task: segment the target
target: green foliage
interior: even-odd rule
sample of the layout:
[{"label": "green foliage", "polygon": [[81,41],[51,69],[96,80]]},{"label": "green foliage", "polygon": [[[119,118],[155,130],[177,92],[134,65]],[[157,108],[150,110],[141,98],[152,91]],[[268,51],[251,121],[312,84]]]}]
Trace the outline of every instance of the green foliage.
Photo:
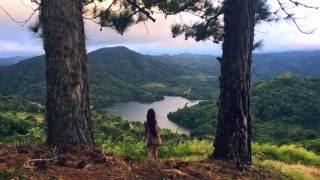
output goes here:
[{"label": "green foliage", "polygon": [[122,35],[127,31],[129,27],[135,24],[149,20],[156,21],[154,17],[154,8],[157,8],[157,11],[163,12],[163,15],[169,15],[176,14],[187,9],[191,10],[198,7],[196,3],[204,1],[202,0],[183,0],[185,1],[177,0],[164,1],[162,0],[145,0],[141,1],[121,0],[115,0],[111,2],[105,2],[105,0],[85,0],[84,5],[86,5],[85,10],[86,8],[85,14],[87,19],[90,19],[101,25],[100,31],[104,27],[112,28]]},{"label": "green foliage", "polygon": [[313,139],[305,140],[301,141],[300,144],[307,149],[317,153],[320,154],[320,138],[316,138],[318,139]]},{"label": "green foliage", "polygon": [[16,135],[23,135],[28,133],[28,129],[29,129],[38,125],[37,121],[36,120],[33,116],[29,116],[26,118],[21,118],[16,114],[18,113],[11,112],[1,113],[0,111],[0,139],[3,138]]},{"label": "green foliage", "polygon": [[190,135],[198,138],[205,139],[212,138],[216,128],[216,124],[211,121],[207,120],[210,119],[215,119],[215,118],[217,114],[217,106],[212,103],[212,101],[204,101],[199,103],[199,105],[192,107],[186,107],[177,111],[173,113],[169,113],[168,118],[178,124],[189,129],[191,133]]},{"label": "green foliage", "polygon": [[[106,141],[119,142],[136,142],[144,139],[145,133],[144,125],[140,122],[129,122],[121,118],[108,115],[104,113],[93,113],[93,117],[95,125],[95,134],[96,144],[101,145]],[[161,129],[161,135],[164,141],[173,141],[177,142],[185,140],[189,138],[185,135],[182,135],[174,133],[166,129]]]},{"label": "green foliage", "polygon": [[[184,34],[186,39],[191,38],[195,39],[197,41],[207,40],[211,40],[216,43],[220,43],[223,39],[223,24],[221,20],[225,10],[225,4],[218,1],[219,2],[204,0],[200,1],[193,2],[193,8],[184,10],[190,13],[194,14],[198,17],[200,17],[196,22],[190,25],[188,24],[176,24],[172,26],[171,31],[174,37]],[[256,14],[255,18],[256,24],[263,22],[263,21],[270,22],[274,20],[273,14],[266,0],[258,0],[256,6]],[[193,0],[184,2],[186,4]]]},{"label": "green foliage", "polygon": [[27,100],[20,97],[16,97],[0,96],[0,111],[3,112],[9,111],[13,110],[17,112],[21,112],[38,113],[43,113],[44,111],[44,107],[41,105],[37,103],[31,102]]},{"label": "green foliage", "polygon": [[45,141],[45,137],[43,119],[43,112],[44,114],[43,106],[37,103],[32,102],[21,98],[16,97],[12,97],[0,96],[0,144],[41,144]]},{"label": "green foliage", "polygon": [[14,178],[14,175],[11,173],[5,170],[0,169],[0,179],[10,179]]},{"label": "green foliage", "polygon": [[26,145],[35,145],[44,144],[46,140],[46,135],[43,128],[41,127],[33,127],[29,129],[28,129],[26,134],[18,134],[7,137],[0,140],[0,144],[11,145],[21,146]]},{"label": "green foliage", "polygon": [[[290,73],[285,73],[277,78],[267,81],[258,82],[255,86],[252,93],[252,101],[253,113],[256,120],[256,130],[255,135],[257,140],[261,139],[261,143],[266,140],[270,142],[288,143],[292,141],[299,141],[313,139],[320,137],[320,109],[318,108],[320,104],[320,78],[299,78]],[[273,131],[273,134],[265,133]]]},{"label": "green foliage", "polygon": [[[193,8],[189,10],[188,8],[186,11],[192,14],[196,14],[199,18],[199,22],[197,22],[191,25],[183,24],[177,24],[173,25],[171,30],[174,38],[175,37],[184,34],[185,38],[186,39],[190,38],[194,38],[197,41],[211,39],[216,43],[218,43],[222,41],[223,37],[223,26],[221,21],[219,17],[223,14],[223,12],[221,4],[216,3],[215,6],[212,2],[212,1],[204,0],[193,3]],[[185,4],[189,3],[188,0]]]},{"label": "green foliage", "polygon": [[22,169],[14,169],[14,171],[10,170],[0,169],[0,179],[3,180],[17,180],[15,179],[22,180],[27,180],[29,179],[24,173]]},{"label": "green foliage", "polygon": [[142,141],[128,143],[122,142],[117,142],[109,140],[105,140],[102,144],[101,147],[104,152],[113,154],[114,155],[124,156],[128,156],[135,159],[139,160],[143,160],[146,156],[147,152],[147,148],[144,142]]}]

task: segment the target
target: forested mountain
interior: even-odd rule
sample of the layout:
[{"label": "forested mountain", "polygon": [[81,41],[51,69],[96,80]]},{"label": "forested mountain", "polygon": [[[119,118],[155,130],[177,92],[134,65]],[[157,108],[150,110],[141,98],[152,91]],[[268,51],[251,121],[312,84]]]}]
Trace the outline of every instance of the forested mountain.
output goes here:
[{"label": "forested mountain", "polygon": [[[295,76],[291,73],[285,73],[273,79],[258,82],[253,86],[252,97],[252,104],[254,120],[254,137],[256,142],[284,143],[299,142],[317,139],[320,139],[320,135],[319,131],[320,127],[320,78],[305,77],[305,78]],[[217,100],[212,100],[203,102],[196,106],[182,109],[174,113],[169,114],[170,120],[190,129],[193,136],[200,137],[206,137],[212,135],[212,132],[215,132],[216,126],[217,107],[215,101]]]},{"label": "forested mountain", "polygon": [[[219,64],[215,56],[186,54],[178,55],[169,55],[155,56],[145,55],[135,52],[124,47],[113,47],[100,49],[89,53],[89,77],[91,85],[91,97],[95,106],[99,108],[114,102],[135,100],[142,101],[151,101],[160,99],[165,95],[178,95],[187,97],[193,99],[208,99],[217,96],[219,68]],[[45,99],[45,69],[43,56],[38,56],[1,69],[0,72],[0,94],[5,95],[18,95],[36,101],[44,103]],[[265,54],[256,54],[253,66],[254,76],[254,80],[264,79],[276,76],[286,71],[290,71],[301,76],[320,75],[320,51],[313,52],[296,52]]]}]

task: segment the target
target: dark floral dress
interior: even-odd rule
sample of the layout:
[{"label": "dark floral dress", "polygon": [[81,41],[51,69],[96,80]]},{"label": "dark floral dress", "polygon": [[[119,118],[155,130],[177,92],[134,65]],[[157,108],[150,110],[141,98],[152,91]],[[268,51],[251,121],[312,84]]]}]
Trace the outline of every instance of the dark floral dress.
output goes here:
[{"label": "dark floral dress", "polygon": [[160,136],[160,129],[158,125],[156,124],[157,133],[156,137],[153,133],[152,134],[149,128],[148,127],[147,122],[144,122],[145,131],[146,135],[146,143],[148,147],[154,146],[158,146],[162,145],[162,140]]}]

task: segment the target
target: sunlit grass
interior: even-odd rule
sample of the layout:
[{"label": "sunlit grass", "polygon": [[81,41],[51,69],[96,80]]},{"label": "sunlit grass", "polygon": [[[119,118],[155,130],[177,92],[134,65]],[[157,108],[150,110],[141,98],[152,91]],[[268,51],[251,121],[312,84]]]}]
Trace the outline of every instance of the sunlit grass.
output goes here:
[{"label": "sunlit grass", "polygon": [[262,168],[272,170],[273,174],[284,179],[301,180],[317,180],[320,176],[320,170],[316,168],[304,166],[302,165],[290,165],[283,162],[271,160],[264,160],[262,161],[257,161],[256,160],[255,165]]},{"label": "sunlit grass", "polygon": [[253,147],[253,151],[255,155],[256,156],[261,159],[279,160],[280,161],[291,164],[299,164],[310,165],[320,167],[320,156],[310,151],[308,151],[301,147],[299,147],[295,145],[283,145],[279,147],[279,146],[267,144],[254,144]]}]

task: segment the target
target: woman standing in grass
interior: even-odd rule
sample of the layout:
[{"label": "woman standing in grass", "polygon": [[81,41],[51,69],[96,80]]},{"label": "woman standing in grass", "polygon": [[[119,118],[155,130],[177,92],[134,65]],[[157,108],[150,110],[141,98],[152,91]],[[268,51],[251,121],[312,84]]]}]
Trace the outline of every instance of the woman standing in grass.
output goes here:
[{"label": "woman standing in grass", "polygon": [[147,121],[144,123],[146,136],[146,142],[148,149],[148,156],[153,158],[156,159],[158,158],[158,152],[159,148],[162,144],[162,141],[160,135],[160,129],[157,123],[155,111],[153,109],[149,109],[147,113]]}]

